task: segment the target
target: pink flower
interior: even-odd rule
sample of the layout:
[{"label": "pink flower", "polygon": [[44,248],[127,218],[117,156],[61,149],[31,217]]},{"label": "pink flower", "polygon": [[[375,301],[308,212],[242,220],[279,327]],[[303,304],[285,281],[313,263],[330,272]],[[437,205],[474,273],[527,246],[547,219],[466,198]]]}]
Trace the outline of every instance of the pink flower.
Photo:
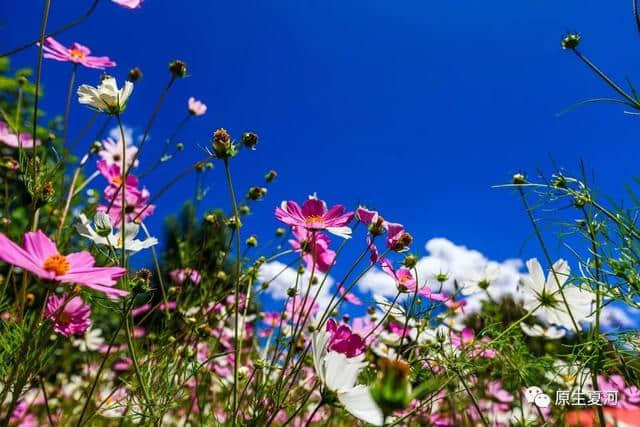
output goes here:
[{"label": "pink flower", "polygon": [[128,295],[128,292],[114,287],[118,279],[126,274],[126,269],[118,267],[94,267],[95,261],[89,252],[85,251],[63,255],[59,253],[55,243],[48,238],[42,231],[24,233],[24,249],[13,242],[0,232],[0,258],[6,262],[22,268],[43,279],[65,283],[82,285],[103,293],[112,299]]},{"label": "pink flower", "polygon": [[[33,148],[33,139],[30,133],[23,132],[18,135],[12,133],[7,125],[4,121],[0,121],[0,142],[8,146],[15,148]],[[40,140],[36,140],[36,146],[40,145]]]},{"label": "pink flower", "polygon": [[469,354],[473,357],[495,358],[496,354],[494,350],[486,347],[486,343],[490,342],[490,338],[485,337],[480,340],[476,340],[475,334],[472,328],[467,327],[459,334],[453,333],[450,338],[453,346],[459,349],[461,349],[469,347],[471,350]]},{"label": "pink flower", "polygon": [[355,333],[346,325],[338,325],[333,319],[329,319],[327,323],[326,329],[330,334],[329,342],[327,347],[329,351],[335,351],[343,354],[348,357],[354,357],[364,353],[366,347],[363,338],[359,335]]},{"label": "pink flower", "polygon": [[362,303],[358,297],[354,294],[351,292],[347,292],[343,285],[339,283],[338,287],[338,291],[343,298],[348,302],[355,305],[362,305]]},{"label": "pink flower", "polygon": [[62,298],[51,294],[47,300],[44,317],[53,321],[54,325],[54,331],[64,336],[83,334],[89,327],[91,323],[90,314],[91,316],[91,310],[89,306],[85,304],[80,296],[76,296],[67,301],[67,294],[63,294]]},{"label": "pink flower", "polygon": [[[116,193],[119,187],[122,183],[122,176],[120,164],[110,163],[106,160],[100,160],[96,162],[99,173],[108,181],[110,188],[104,191],[110,195]],[[133,175],[129,174],[126,179],[127,191],[135,191],[139,183],[137,178]]]},{"label": "pink flower", "polygon": [[[312,318],[318,312],[319,306],[317,302],[313,302],[313,299],[310,295],[305,302],[303,297],[295,297],[287,302],[285,311],[287,318],[294,324],[295,324],[306,319]],[[304,307],[302,306],[304,301]]]},{"label": "pink flower", "polygon": [[143,3],[143,0],[111,0],[115,3],[123,7],[130,9],[136,9],[140,8],[142,3]]},{"label": "pink flower", "polygon": [[315,261],[315,269],[321,272],[327,272],[335,260],[335,252],[329,248],[330,240],[324,233],[315,233],[315,242],[313,237],[314,233],[309,232],[305,227],[293,226],[292,231],[296,240],[290,239],[289,242],[295,252],[303,254],[302,257],[308,269],[312,269]]},{"label": "pink flower", "polygon": [[386,222],[385,227],[387,231],[387,246],[392,250],[398,252],[402,252],[408,249],[413,240],[412,236],[407,232],[405,230],[403,225],[396,223],[390,223]]},{"label": "pink flower", "polygon": [[283,202],[281,207],[276,208],[275,213],[276,218],[282,222],[291,226],[299,226],[311,231],[327,230],[329,232],[344,238],[350,238],[352,230],[347,226],[353,218],[354,214],[353,212],[344,213],[344,207],[341,205],[337,205],[328,210],[325,202],[316,198],[311,198],[304,202],[302,208],[294,201]]},{"label": "pink flower", "polygon": [[128,175],[127,178],[125,192],[125,200],[123,203],[122,192],[120,186],[122,182],[119,165],[113,164],[107,167],[106,162],[103,160],[98,162],[98,169],[109,182],[109,186],[104,191],[105,197],[107,204],[98,206],[97,211],[107,213],[111,219],[113,225],[117,227],[120,223],[122,218],[122,210],[125,209],[125,218],[127,222],[142,221],[153,213],[155,209],[155,205],[149,204],[150,194],[146,188],[141,189],[137,188],[138,180],[134,175]]},{"label": "pink flower", "polygon": [[[122,170],[123,158],[122,160],[123,144],[121,137],[117,141],[111,138],[107,138],[102,141],[103,149],[99,153],[99,155],[106,164],[106,166],[117,165],[119,170]],[[136,146],[127,143],[125,151],[127,166],[127,168],[131,167],[131,162],[137,153],[138,149]],[[137,158],[132,166],[136,167],[138,164]]]},{"label": "pink flower", "polygon": [[207,109],[207,107],[204,103],[200,101],[195,99],[194,97],[190,97],[188,101],[188,109],[190,114],[196,116],[200,116],[204,115]]},{"label": "pink flower", "polygon": [[201,282],[201,277],[200,273],[196,270],[189,268],[185,268],[183,269],[177,269],[170,272],[169,275],[173,281],[177,284],[181,285],[187,280],[196,285],[199,285]]},{"label": "pink flower", "polygon": [[382,270],[395,280],[399,291],[404,292],[408,292],[415,291],[417,284],[410,270],[404,267],[395,270],[389,259],[385,258],[380,261],[381,263]]},{"label": "pink flower", "polygon": [[129,357],[125,357],[114,362],[113,366],[112,367],[114,371],[119,372],[127,371],[132,365],[132,361]]},{"label": "pink flower", "polygon": [[69,62],[82,65],[89,68],[100,69],[104,69],[108,67],[113,67],[117,64],[105,56],[100,57],[90,56],[91,51],[85,46],[78,43],[73,43],[72,47],[68,48],[64,46],[51,37],[46,37],[43,48],[44,52],[44,58],[53,59],[58,61]]}]

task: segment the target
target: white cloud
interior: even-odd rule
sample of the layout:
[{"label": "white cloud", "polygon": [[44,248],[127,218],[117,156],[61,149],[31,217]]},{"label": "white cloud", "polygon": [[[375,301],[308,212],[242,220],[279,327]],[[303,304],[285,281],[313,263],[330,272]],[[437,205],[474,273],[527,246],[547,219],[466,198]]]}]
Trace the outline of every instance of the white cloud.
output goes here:
[{"label": "white cloud", "polygon": [[625,309],[611,305],[607,305],[602,310],[600,322],[601,328],[607,330],[611,329],[628,328],[633,327],[635,323],[631,316],[638,317],[640,311],[638,310]]},{"label": "white cloud", "polygon": [[[482,274],[488,265],[495,264],[499,266],[499,275],[492,283],[489,290],[492,297],[496,298],[506,293],[515,293],[523,264],[521,259],[509,259],[501,262],[490,260],[480,252],[454,243],[444,238],[433,238],[425,244],[428,255],[420,259],[416,267],[420,284],[426,281],[433,290],[439,290],[439,283],[433,278],[440,273],[446,273],[450,279],[443,284],[443,290],[453,292],[455,279],[460,285]],[[377,269],[372,269],[362,277],[358,285],[359,291],[376,293],[388,296],[394,296],[397,291],[394,281],[383,272]],[[483,293],[468,298],[469,307],[471,311],[478,306],[481,300],[487,298]]]},{"label": "white cloud", "polygon": [[[259,278],[260,282],[269,282],[269,287],[265,292],[269,294],[273,299],[280,300],[287,298],[287,290],[296,286],[297,273],[296,270],[278,261],[263,264],[259,271]],[[326,307],[333,294],[334,279],[328,275],[320,291],[317,300],[320,310]],[[303,297],[309,285],[310,272],[306,271],[298,280],[298,293]],[[319,281],[317,285],[311,285],[310,298],[312,298],[318,290],[319,283],[321,283],[326,275],[315,273]]]}]

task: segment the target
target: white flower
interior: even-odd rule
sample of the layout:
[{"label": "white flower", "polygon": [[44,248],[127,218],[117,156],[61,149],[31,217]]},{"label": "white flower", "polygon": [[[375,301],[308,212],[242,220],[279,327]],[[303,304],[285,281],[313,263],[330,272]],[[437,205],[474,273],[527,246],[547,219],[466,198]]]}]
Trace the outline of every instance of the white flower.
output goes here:
[{"label": "white flower", "polygon": [[312,354],[315,371],[325,387],[337,394],[338,399],[344,406],[346,410],[354,416],[368,423],[378,426],[382,426],[384,421],[383,413],[372,398],[369,387],[362,385],[355,385],[357,379],[360,372],[366,365],[364,354],[349,358],[345,354],[326,350],[330,337],[329,333],[323,330],[312,335]]},{"label": "white flower", "polygon": [[542,337],[546,339],[553,340],[561,338],[566,334],[566,330],[553,326],[546,328],[537,324],[531,326],[524,323],[520,323],[520,327],[525,334],[532,337]]},{"label": "white flower", "polygon": [[104,342],[102,335],[102,330],[98,328],[89,330],[81,337],[76,339],[72,339],[73,346],[77,347],[82,352],[92,351],[96,351]]},{"label": "white flower", "polygon": [[592,385],[591,375],[589,370],[576,364],[570,364],[564,361],[558,360],[554,362],[553,370],[546,372],[545,376],[549,380],[563,387],[567,390],[570,390],[575,388],[579,391],[586,389],[590,389]]},{"label": "white flower", "polygon": [[477,293],[485,292],[489,287],[500,275],[500,265],[496,263],[490,263],[485,268],[482,273],[476,273],[472,279],[464,282],[464,286],[461,290],[461,294],[468,296]]},{"label": "white flower", "polygon": [[[109,216],[99,211],[94,218],[95,231],[84,214],[80,214],[80,224],[76,224],[76,229],[80,235],[93,241],[96,245],[103,246],[108,246],[117,249],[122,247],[122,235],[121,230],[113,230]],[[136,239],[140,226],[134,223],[127,223],[125,226],[125,249],[134,253],[155,245],[159,242],[155,237],[150,237],[144,240]]]},{"label": "white flower", "polygon": [[[570,285],[564,286],[570,274],[570,268],[565,260],[558,260],[553,266],[545,281],[543,270],[537,259],[531,259],[526,263],[530,275],[521,277],[519,287],[524,296],[524,307],[527,311],[532,312],[549,323],[563,326],[569,329],[574,329],[573,318],[580,329],[580,322],[586,320],[591,316],[591,305],[594,298],[592,294],[576,286]],[[562,300],[561,287],[567,303]],[[570,312],[566,308],[569,304]]]},{"label": "white flower", "polygon": [[133,83],[126,81],[123,87],[119,89],[115,78],[109,76],[103,79],[97,88],[89,85],[81,85],[77,91],[79,102],[97,110],[109,114],[118,114],[125,110],[129,98],[133,89]]}]

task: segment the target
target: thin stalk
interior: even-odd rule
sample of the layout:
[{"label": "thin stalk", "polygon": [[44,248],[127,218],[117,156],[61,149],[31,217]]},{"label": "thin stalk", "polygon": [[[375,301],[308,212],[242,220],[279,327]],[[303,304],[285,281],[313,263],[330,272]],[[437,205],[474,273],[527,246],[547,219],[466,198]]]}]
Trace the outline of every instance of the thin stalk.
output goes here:
[{"label": "thin stalk", "polygon": [[70,77],[69,84],[66,101],[64,113],[63,132],[63,144],[66,148],[68,141],[68,127],[70,114],[71,104],[73,93],[78,64],[74,64],[72,70]]},{"label": "thin stalk", "polygon": [[36,76],[34,98],[33,125],[32,128],[33,152],[32,168],[33,170],[33,185],[35,189],[36,180],[37,154],[37,146],[35,143],[36,139],[37,123],[38,110],[39,104],[40,86],[42,71],[43,49],[45,34],[51,4],[51,0],[45,0],[40,33],[40,41],[38,49],[38,57],[36,71]]}]

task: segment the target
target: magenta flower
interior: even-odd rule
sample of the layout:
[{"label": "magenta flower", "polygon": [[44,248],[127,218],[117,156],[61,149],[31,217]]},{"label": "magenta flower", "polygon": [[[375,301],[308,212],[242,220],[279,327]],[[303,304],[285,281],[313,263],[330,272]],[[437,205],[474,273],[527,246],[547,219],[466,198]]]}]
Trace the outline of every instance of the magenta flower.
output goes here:
[{"label": "magenta flower", "polygon": [[143,3],[143,0],[111,0],[115,3],[123,7],[130,9],[136,9],[140,8],[142,3]]},{"label": "magenta flower", "polygon": [[352,230],[347,226],[353,218],[354,214],[353,212],[344,213],[344,207],[341,205],[337,205],[328,210],[325,202],[316,198],[311,198],[304,202],[302,208],[294,201],[283,202],[281,207],[276,208],[275,213],[276,218],[287,225],[294,226],[299,226],[311,231],[315,231],[326,230],[331,233],[344,238],[350,238]]},{"label": "magenta flower", "polygon": [[13,242],[0,232],[0,258],[6,262],[24,269],[43,279],[72,284],[78,284],[103,293],[112,299],[128,295],[126,291],[115,288],[116,281],[126,274],[126,269],[118,267],[94,267],[95,261],[89,252],[85,251],[64,255],[60,254],[54,242],[49,239],[42,231],[24,233],[24,249]]},{"label": "magenta flower", "polygon": [[403,225],[397,223],[393,223],[385,222],[385,227],[387,231],[387,246],[392,250],[398,252],[404,251],[408,249],[413,240],[412,236],[407,232],[405,230]]},{"label": "magenta flower", "polygon": [[200,284],[202,279],[201,275],[197,270],[189,268],[185,268],[183,269],[177,269],[170,272],[169,275],[173,281],[177,284],[181,285],[188,280],[192,283],[196,285]]},{"label": "magenta flower", "polygon": [[89,306],[85,304],[80,296],[76,296],[68,300],[67,294],[63,294],[60,298],[54,295],[48,297],[45,309],[44,317],[53,321],[53,327],[54,331],[66,337],[70,335],[79,335],[84,333],[89,327],[91,323],[90,314],[91,316],[91,310]]},{"label": "magenta flower", "polygon": [[[112,195],[116,193],[121,183],[122,185],[122,177],[120,165],[113,163],[109,164],[107,160],[97,161],[97,168],[100,173],[108,182],[109,186],[105,193],[110,193],[107,195]],[[129,174],[126,179],[127,191],[135,191],[139,183],[137,178],[133,175]]]},{"label": "magenta flower", "polygon": [[324,233],[315,233],[315,242],[312,233],[305,228],[297,226],[292,226],[292,232],[296,240],[290,239],[289,242],[295,252],[300,253],[308,269],[312,269],[315,261],[315,269],[321,272],[327,272],[333,263],[336,255],[334,251],[329,248],[330,240]]},{"label": "magenta flower", "polygon": [[[33,139],[30,133],[23,132],[17,135],[12,132],[4,121],[0,121],[0,142],[8,146],[15,148],[33,148]],[[40,140],[36,140],[36,146],[40,145]]]},{"label": "magenta flower", "polygon": [[196,116],[200,116],[204,115],[207,110],[207,106],[202,102],[198,100],[197,101],[194,97],[190,97],[188,101],[188,109],[190,114]]},{"label": "magenta flower", "polygon": [[64,46],[51,37],[46,37],[43,47],[44,53],[44,58],[52,59],[64,62],[71,62],[75,64],[79,64],[89,68],[98,69],[105,69],[109,67],[113,67],[117,64],[106,56],[98,57],[90,56],[91,50],[85,46],[78,43],[73,43],[72,47],[68,48]]},{"label": "magenta flower", "polygon": [[343,354],[348,357],[354,357],[364,353],[366,346],[362,337],[354,332],[346,325],[338,325],[333,319],[329,319],[327,323],[326,329],[330,336],[329,342],[327,347],[329,351],[335,351]]}]

